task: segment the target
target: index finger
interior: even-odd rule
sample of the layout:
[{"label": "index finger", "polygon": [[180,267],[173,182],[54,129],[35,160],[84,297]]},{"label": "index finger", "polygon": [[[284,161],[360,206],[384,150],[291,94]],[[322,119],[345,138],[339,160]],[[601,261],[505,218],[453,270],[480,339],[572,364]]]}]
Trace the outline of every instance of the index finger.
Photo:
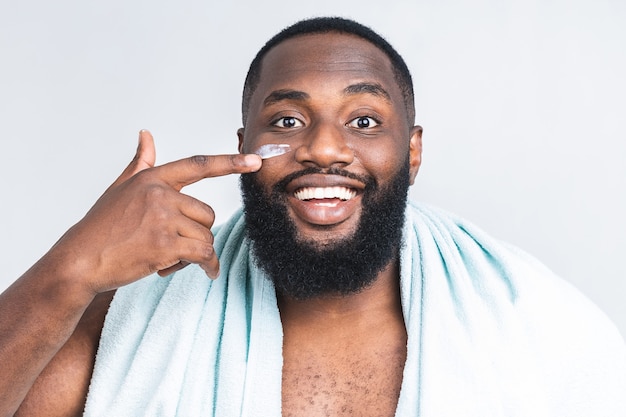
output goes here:
[{"label": "index finger", "polygon": [[254,172],[261,168],[262,160],[258,155],[252,154],[230,154],[226,155],[198,155],[165,164],[156,168],[161,178],[169,185],[179,191],[184,187],[205,178],[221,176],[230,174]]}]

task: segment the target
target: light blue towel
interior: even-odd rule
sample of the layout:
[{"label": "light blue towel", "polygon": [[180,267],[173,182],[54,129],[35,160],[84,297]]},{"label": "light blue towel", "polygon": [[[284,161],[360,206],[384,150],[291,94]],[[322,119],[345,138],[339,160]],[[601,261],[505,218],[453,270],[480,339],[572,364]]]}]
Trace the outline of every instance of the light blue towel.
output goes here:
[{"label": "light blue towel", "polygon": [[[622,338],[605,316],[579,293],[526,254],[494,240],[466,222],[426,206],[410,204],[408,208],[401,257],[401,284],[403,311],[408,334],[407,361],[396,415],[401,417],[516,416],[602,417],[626,416],[626,347]],[[209,280],[199,268],[189,267],[167,278],[150,277],[118,290],[106,319],[86,407],[85,416],[281,416],[282,329],[273,286],[251,260],[241,212],[236,214],[216,233],[215,246],[221,261],[221,276],[215,281]]]}]

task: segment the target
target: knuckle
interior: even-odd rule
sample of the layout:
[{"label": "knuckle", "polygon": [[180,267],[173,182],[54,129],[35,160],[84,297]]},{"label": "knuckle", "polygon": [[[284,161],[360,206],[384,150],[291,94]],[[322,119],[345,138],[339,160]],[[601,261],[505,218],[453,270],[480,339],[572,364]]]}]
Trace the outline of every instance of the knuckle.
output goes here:
[{"label": "knuckle", "polygon": [[215,219],[215,212],[212,207],[204,203],[202,203],[206,212],[208,218],[210,219],[211,225]]},{"label": "knuckle", "polygon": [[153,244],[156,248],[164,250],[171,248],[174,239],[172,235],[170,233],[164,232],[160,232],[162,233],[156,233],[153,237]]},{"label": "knuckle", "polygon": [[196,224],[195,231],[198,240],[205,243],[206,244],[212,245],[213,243],[213,236],[210,230],[209,230],[205,227],[199,224]]},{"label": "knuckle", "polygon": [[204,252],[207,259],[211,259],[215,258],[215,250],[213,244],[207,244],[205,247]]},{"label": "knuckle", "polygon": [[245,167],[246,167],[246,164],[244,160],[241,156],[237,154],[232,154],[234,155],[230,155],[228,159],[229,161],[230,166],[234,169]]},{"label": "knuckle", "polygon": [[171,217],[171,213],[167,210],[161,206],[157,206],[153,208],[152,215],[152,216],[155,222],[161,227],[165,225],[169,226],[169,224]]},{"label": "knuckle", "polygon": [[150,184],[152,185],[147,186],[145,190],[146,196],[149,200],[154,200],[158,201],[162,200],[165,196],[166,194],[166,190],[162,187],[160,185],[154,184]]},{"label": "knuckle", "polygon": [[214,241],[214,237],[213,233],[209,231],[206,235],[206,240],[213,248]]},{"label": "knuckle", "polygon": [[203,244],[198,247],[199,253],[199,259],[200,259],[205,262],[209,262],[213,259],[215,258],[215,251],[213,246],[212,243],[206,243],[204,244]]},{"label": "knuckle", "polygon": [[215,212],[211,206],[197,199],[190,200],[190,205],[193,205],[193,209],[197,214],[197,221],[204,226],[208,228],[211,228],[215,220]]},{"label": "knuckle", "polygon": [[209,157],[205,155],[195,155],[190,158],[190,161],[192,165],[202,168],[205,168],[208,164],[209,166]]},{"label": "knuckle", "polygon": [[145,184],[150,183],[152,182],[152,178],[154,174],[154,168],[148,168],[134,174],[133,177],[134,181],[135,181],[141,184]]}]

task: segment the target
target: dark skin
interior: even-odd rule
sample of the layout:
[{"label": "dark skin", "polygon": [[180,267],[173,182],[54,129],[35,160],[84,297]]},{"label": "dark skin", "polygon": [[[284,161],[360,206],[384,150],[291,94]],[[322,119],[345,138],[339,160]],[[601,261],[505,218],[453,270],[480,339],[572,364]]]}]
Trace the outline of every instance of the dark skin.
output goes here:
[{"label": "dark skin", "polygon": [[[336,165],[353,172],[372,175],[383,185],[408,153],[410,157],[410,178],[414,180],[421,160],[421,128],[411,125],[387,57],[370,43],[345,34],[308,35],[286,41],[272,50],[264,60],[260,83],[253,96],[246,128],[238,131],[242,155],[202,156],[154,167],[154,147],[151,135],[142,130],[136,158],[77,225],[70,229],[45,256],[0,296],[0,358],[4,376],[0,381],[0,416],[20,415],[64,416],[81,415],[105,313],[115,289],[155,272],[165,275],[191,263],[198,264],[211,277],[217,277],[220,267],[212,249],[213,212],[209,206],[179,192],[183,186],[212,176],[259,171],[261,181],[269,187],[289,173],[313,165],[325,167]],[[279,294],[279,306],[284,329],[283,415],[394,415],[406,356],[406,335],[400,307],[398,266],[395,258],[365,292],[345,297],[329,295],[302,302]],[[323,244],[334,237],[352,233],[360,215],[360,184],[331,176],[319,175],[301,179],[290,187],[337,185],[357,189],[357,196],[344,204],[311,204],[289,197],[289,212],[302,236]],[[290,143],[293,152],[261,163],[257,155],[247,155],[263,143]],[[277,88],[305,92],[306,100],[264,101]],[[275,116],[300,120],[295,130],[278,120]],[[371,128],[363,128],[369,117]]]},{"label": "dark skin", "polygon": [[[265,162],[257,176],[268,188],[289,174],[312,166],[324,168],[338,167],[353,173],[375,177],[381,186],[386,185],[408,154],[410,158],[410,181],[415,179],[421,160],[421,127],[411,125],[388,58],[374,46],[360,38],[337,34],[318,34],[294,38],[281,43],[269,52],[263,63],[260,82],[252,98],[246,128],[239,131],[240,151],[248,152],[265,143],[288,143],[293,152]],[[406,354],[406,335],[400,301],[398,261],[392,258],[386,269],[380,273],[373,285],[360,293],[348,296],[329,295],[302,301],[279,294],[279,305],[284,332],[283,357],[283,416],[325,416],[330,415],[391,416],[395,414]],[[288,211],[302,238],[322,244],[353,233],[361,213],[362,183],[337,176],[316,174],[300,177],[287,186]],[[326,199],[298,200],[293,193],[303,187],[338,187],[356,190],[356,196],[348,201]]]},{"label": "dark skin", "polygon": [[372,286],[361,293],[350,297],[349,303],[345,303],[345,297],[336,296],[305,303],[296,302],[285,297],[280,298],[280,308],[284,331],[283,354],[284,360],[283,371],[282,404],[284,416],[394,416],[402,380],[402,374],[406,357],[406,333],[400,305],[397,268],[392,264],[377,280]]},{"label": "dark skin", "polygon": [[0,380],[0,416],[18,415],[37,416],[70,416],[82,413],[104,317],[114,290],[155,272],[165,275],[191,263],[198,264],[211,278],[219,274],[219,264],[212,247],[213,237],[210,230],[214,220],[213,210],[207,205],[179,192],[182,187],[205,178],[234,173],[252,172],[260,169],[261,161],[257,155],[196,156],[154,168],[155,152],[153,140],[149,132],[142,131],[136,156],[119,178],[103,195],[82,220],[65,233],[50,251],[0,296],[0,361],[3,365],[3,376]]}]

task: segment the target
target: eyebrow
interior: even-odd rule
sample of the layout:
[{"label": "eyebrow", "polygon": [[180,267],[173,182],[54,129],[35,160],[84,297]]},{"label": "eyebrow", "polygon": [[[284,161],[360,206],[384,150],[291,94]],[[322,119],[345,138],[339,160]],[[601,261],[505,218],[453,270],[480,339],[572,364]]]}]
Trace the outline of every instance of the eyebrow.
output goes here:
[{"label": "eyebrow", "polygon": [[[344,95],[370,94],[382,98],[387,101],[391,102],[391,96],[380,84],[376,83],[363,82],[361,83],[353,84],[346,87],[343,91]],[[303,91],[286,89],[272,91],[263,101],[264,106],[269,106],[285,100],[300,101],[304,101],[309,99],[310,95]]]},{"label": "eyebrow", "polygon": [[372,83],[365,82],[354,84],[349,86],[344,89],[344,95],[354,95],[366,93],[382,98],[390,102],[391,98],[390,94],[378,83]]},{"label": "eyebrow", "polygon": [[268,106],[277,103],[281,101],[288,100],[303,101],[310,98],[309,94],[301,91],[296,90],[284,89],[276,90],[272,92],[265,98],[263,102],[264,106]]}]

